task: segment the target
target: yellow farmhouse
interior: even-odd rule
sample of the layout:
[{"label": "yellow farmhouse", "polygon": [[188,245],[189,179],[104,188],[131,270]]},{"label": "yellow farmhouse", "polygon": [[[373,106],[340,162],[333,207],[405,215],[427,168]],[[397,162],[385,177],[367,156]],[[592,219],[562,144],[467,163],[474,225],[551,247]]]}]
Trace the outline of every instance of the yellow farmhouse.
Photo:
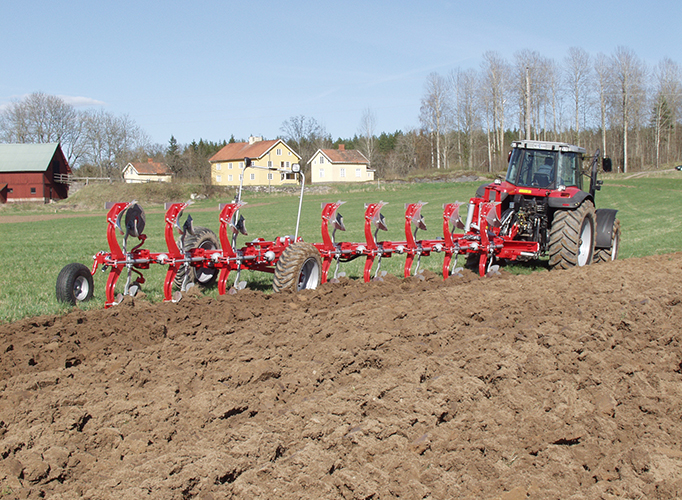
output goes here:
[{"label": "yellow farmhouse", "polygon": [[311,169],[311,183],[317,183],[340,182],[364,182],[374,180],[374,171],[368,168],[369,162],[365,156],[358,150],[346,150],[344,145],[340,144],[338,149],[319,149],[313,156],[309,162]]},{"label": "yellow farmhouse", "polygon": [[240,186],[240,177],[244,168],[244,158],[250,158],[253,166],[281,169],[285,171],[266,170],[253,168],[247,168],[244,172],[243,186],[269,186],[292,185],[298,184],[298,174],[291,172],[293,164],[299,164],[301,157],[295,152],[282,140],[264,140],[260,137],[250,137],[248,142],[228,144],[210,158],[212,184],[218,186]]}]

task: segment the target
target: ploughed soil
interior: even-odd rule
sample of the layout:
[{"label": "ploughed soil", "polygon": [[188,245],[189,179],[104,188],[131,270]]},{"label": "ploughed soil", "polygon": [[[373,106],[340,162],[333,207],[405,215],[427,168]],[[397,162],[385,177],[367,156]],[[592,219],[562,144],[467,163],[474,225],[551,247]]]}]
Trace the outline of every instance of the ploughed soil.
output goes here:
[{"label": "ploughed soil", "polygon": [[222,498],[409,499],[471,499],[677,498],[682,491],[682,253],[520,276],[503,274],[483,279],[469,272],[445,281],[434,275],[404,280],[388,276],[381,282],[344,281],[297,294],[266,294],[247,290],[215,299],[190,293],[177,304],[151,304],[142,297],[128,298],[112,309],[45,316],[0,326],[0,498],[70,499],[218,499]]}]

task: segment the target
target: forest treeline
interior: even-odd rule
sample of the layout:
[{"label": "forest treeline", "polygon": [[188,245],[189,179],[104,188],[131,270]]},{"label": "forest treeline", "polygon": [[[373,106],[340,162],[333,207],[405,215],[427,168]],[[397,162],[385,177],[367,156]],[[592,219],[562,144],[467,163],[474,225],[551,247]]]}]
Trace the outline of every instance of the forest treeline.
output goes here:
[{"label": "forest treeline", "polygon": [[[342,142],[347,149],[359,149],[365,154],[378,177],[404,176],[410,173],[433,169],[457,169],[494,172],[504,170],[511,141],[525,138],[568,142],[582,146],[592,153],[598,149],[622,172],[671,166],[682,160],[682,72],[677,62],[666,58],[650,67],[629,48],[617,47],[612,54],[590,54],[581,48],[572,47],[561,61],[545,57],[536,51],[523,50],[514,54],[513,60],[507,60],[494,51],[484,52],[480,68],[457,68],[446,74],[432,73],[426,77],[416,125],[410,129],[388,132],[376,130],[377,114],[370,106],[363,111],[355,136],[335,139],[314,117],[293,116],[281,124],[279,136],[301,155],[303,167],[318,148],[337,148]],[[154,144],[140,127],[126,115],[116,116],[102,109],[77,110],[59,97],[37,92],[9,104],[0,113],[0,141],[26,143],[60,142],[70,164],[83,176],[119,177],[126,163],[151,158],[168,164],[177,178],[210,182],[208,158],[229,142],[249,140],[235,137],[215,142],[202,139],[181,145],[172,135],[167,144]]]}]

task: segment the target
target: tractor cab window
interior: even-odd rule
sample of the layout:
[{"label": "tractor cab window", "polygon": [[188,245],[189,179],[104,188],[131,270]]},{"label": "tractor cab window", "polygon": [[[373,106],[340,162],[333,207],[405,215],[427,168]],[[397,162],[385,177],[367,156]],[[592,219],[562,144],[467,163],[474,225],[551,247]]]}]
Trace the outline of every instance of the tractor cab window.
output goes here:
[{"label": "tractor cab window", "polygon": [[580,166],[581,164],[581,158],[577,153],[565,152],[560,155],[557,182],[558,185],[571,186],[575,186],[582,189],[582,179]]},{"label": "tractor cab window", "polygon": [[557,160],[559,156],[558,151],[550,151],[528,150],[520,148],[515,148],[512,153],[508,170],[506,180],[514,185],[539,188],[553,188],[554,186]]}]

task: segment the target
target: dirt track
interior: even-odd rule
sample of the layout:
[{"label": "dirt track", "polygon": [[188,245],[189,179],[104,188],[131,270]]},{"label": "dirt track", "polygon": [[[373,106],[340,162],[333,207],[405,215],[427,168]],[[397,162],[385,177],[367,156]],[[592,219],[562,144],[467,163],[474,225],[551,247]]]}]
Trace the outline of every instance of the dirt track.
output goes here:
[{"label": "dirt track", "polygon": [[562,271],[481,279],[471,274],[444,282],[430,274],[425,281],[390,278],[381,283],[344,282],[304,293],[267,295],[249,291],[216,299],[188,296],[177,304],[152,305],[142,299],[129,299],[111,310],[75,311],[63,317],[41,317],[0,326],[0,498],[98,499],[339,498],[352,499],[407,498],[560,499],[575,498],[677,498],[682,492],[682,253]]}]

